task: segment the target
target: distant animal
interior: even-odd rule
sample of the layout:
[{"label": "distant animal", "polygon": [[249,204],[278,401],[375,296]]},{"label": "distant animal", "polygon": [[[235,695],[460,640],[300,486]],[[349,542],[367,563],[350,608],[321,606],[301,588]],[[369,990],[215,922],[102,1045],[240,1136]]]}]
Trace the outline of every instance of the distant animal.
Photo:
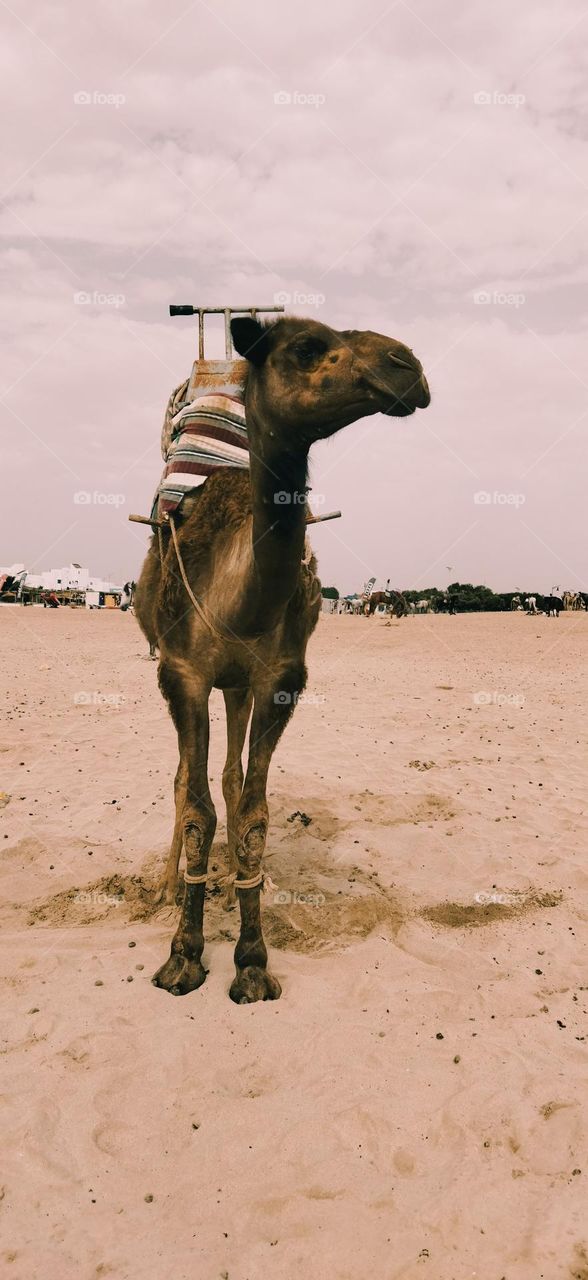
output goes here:
[{"label": "distant animal", "polygon": [[132,603],[133,592],[136,584],[130,581],[125,583],[122,590],[119,608],[122,612],[126,612],[130,607]]},{"label": "distant animal", "polygon": [[560,613],[564,608],[564,604],[561,597],[551,595],[543,598],[543,605],[544,611],[548,617],[554,616],[558,618]]},{"label": "distant animal", "polygon": [[564,610],[578,611],[585,608],[584,602],[582,595],[579,591],[565,591],[562,598]]},{"label": "distant animal", "polygon": [[510,609],[514,611],[521,608],[521,600],[519,595],[514,595],[511,600]]},{"label": "distant animal", "polygon": [[391,616],[400,618],[404,616],[409,612],[407,603],[404,597],[400,591],[392,590],[384,591],[374,592],[366,603],[364,611],[367,617],[371,617],[379,606],[384,606],[386,611]]},{"label": "distant animal", "polygon": [[456,602],[454,593],[445,592],[444,594],[437,597],[435,603],[436,611],[442,613],[446,612],[450,615],[455,615],[456,611]]},{"label": "distant animal", "polygon": [[538,613],[537,605],[537,601],[536,596],[531,596],[525,599],[525,606],[528,613],[534,615]]}]

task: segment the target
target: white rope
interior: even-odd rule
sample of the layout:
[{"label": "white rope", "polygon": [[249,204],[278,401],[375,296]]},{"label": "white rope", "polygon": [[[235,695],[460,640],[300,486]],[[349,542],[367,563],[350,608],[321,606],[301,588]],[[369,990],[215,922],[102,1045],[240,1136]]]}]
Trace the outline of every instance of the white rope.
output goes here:
[{"label": "white rope", "polygon": [[264,869],[260,869],[258,873],[246,880],[237,880],[237,873],[222,875],[209,876],[208,871],[198,875],[194,875],[185,870],[184,875],[184,883],[195,885],[206,883],[209,879],[214,883],[224,884],[228,886],[234,884],[236,889],[243,890],[255,888],[264,883],[264,892],[276,891],[277,887]]}]

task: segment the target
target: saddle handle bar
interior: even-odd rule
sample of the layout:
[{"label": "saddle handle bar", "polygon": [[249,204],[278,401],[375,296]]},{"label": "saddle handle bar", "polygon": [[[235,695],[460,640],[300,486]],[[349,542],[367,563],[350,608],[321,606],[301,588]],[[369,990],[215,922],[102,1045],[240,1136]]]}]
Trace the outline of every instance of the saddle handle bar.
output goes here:
[{"label": "saddle handle bar", "polygon": [[178,305],[170,304],[169,309],[170,317],[179,316],[189,316],[198,315],[199,323],[199,360],[205,360],[204,347],[204,315],[209,314],[223,314],[225,318],[225,337],[226,359],[231,360],[233,356],[230,324],[232,315],[250,315],[254,318],[260,313],[284,313],[284,305],[275,305],[267,307],[241,307],[237,308],[225,307],[196,307],[192,305]]}]

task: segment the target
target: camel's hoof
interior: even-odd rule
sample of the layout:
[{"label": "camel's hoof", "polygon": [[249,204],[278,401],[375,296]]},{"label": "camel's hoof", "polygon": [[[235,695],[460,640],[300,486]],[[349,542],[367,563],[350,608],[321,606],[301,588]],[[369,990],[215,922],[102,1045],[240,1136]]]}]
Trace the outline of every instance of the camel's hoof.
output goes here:
[{"label": "camel's hoof", "polygon": [[266,970],[252,965],[239,971],[230,988],[229,994],[232,1001],[238,1004],[247,1004],[262,1000],[276,1000],[281,996],[281,987],[278,981]]},{"label": "camel's hoof", "polygon": [[200,987],[206,979],[206,972],[201,963],[195,960],[190,960],[179,953],[171,954],[167,962],[159,969],[152,979],[152,984],[167,991],[174,995],[184,995]]}]

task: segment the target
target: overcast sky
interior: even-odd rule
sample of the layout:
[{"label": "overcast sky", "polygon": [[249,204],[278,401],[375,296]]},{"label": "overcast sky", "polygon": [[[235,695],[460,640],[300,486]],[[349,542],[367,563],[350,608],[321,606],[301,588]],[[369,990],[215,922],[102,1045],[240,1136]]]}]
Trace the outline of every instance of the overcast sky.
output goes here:
[{"label": "overcast sky", "polygon": [[588,12],[580,0],[554,3],[410,0],[295,0],[204,0],[78,5],[17,0],[1,7],[5,142],[1,219],[3,287],[3,478],[0,565],[23,560],[33,572],[74,560],[119,581],[138,574],[148,534],[127,521],[129,511],[147,512],[162,467],[158,436],[169,390],[188,375],[195,352],[195,325],[166,315],[169,302],[264,305],[284,291],[289,309],[341,327],[370,328],[403,340],[420,356],[432,388],[432,407],[406,421],[375,417],[349,427],[311,453],[311,482],[323,510],[342,508],[344,517],[313,532],[323,582],[350,592],[372,575],[406,588],[473,580],[498,588],[588,588],[586,520],[588,170],[585,138],[588,115]]}]

